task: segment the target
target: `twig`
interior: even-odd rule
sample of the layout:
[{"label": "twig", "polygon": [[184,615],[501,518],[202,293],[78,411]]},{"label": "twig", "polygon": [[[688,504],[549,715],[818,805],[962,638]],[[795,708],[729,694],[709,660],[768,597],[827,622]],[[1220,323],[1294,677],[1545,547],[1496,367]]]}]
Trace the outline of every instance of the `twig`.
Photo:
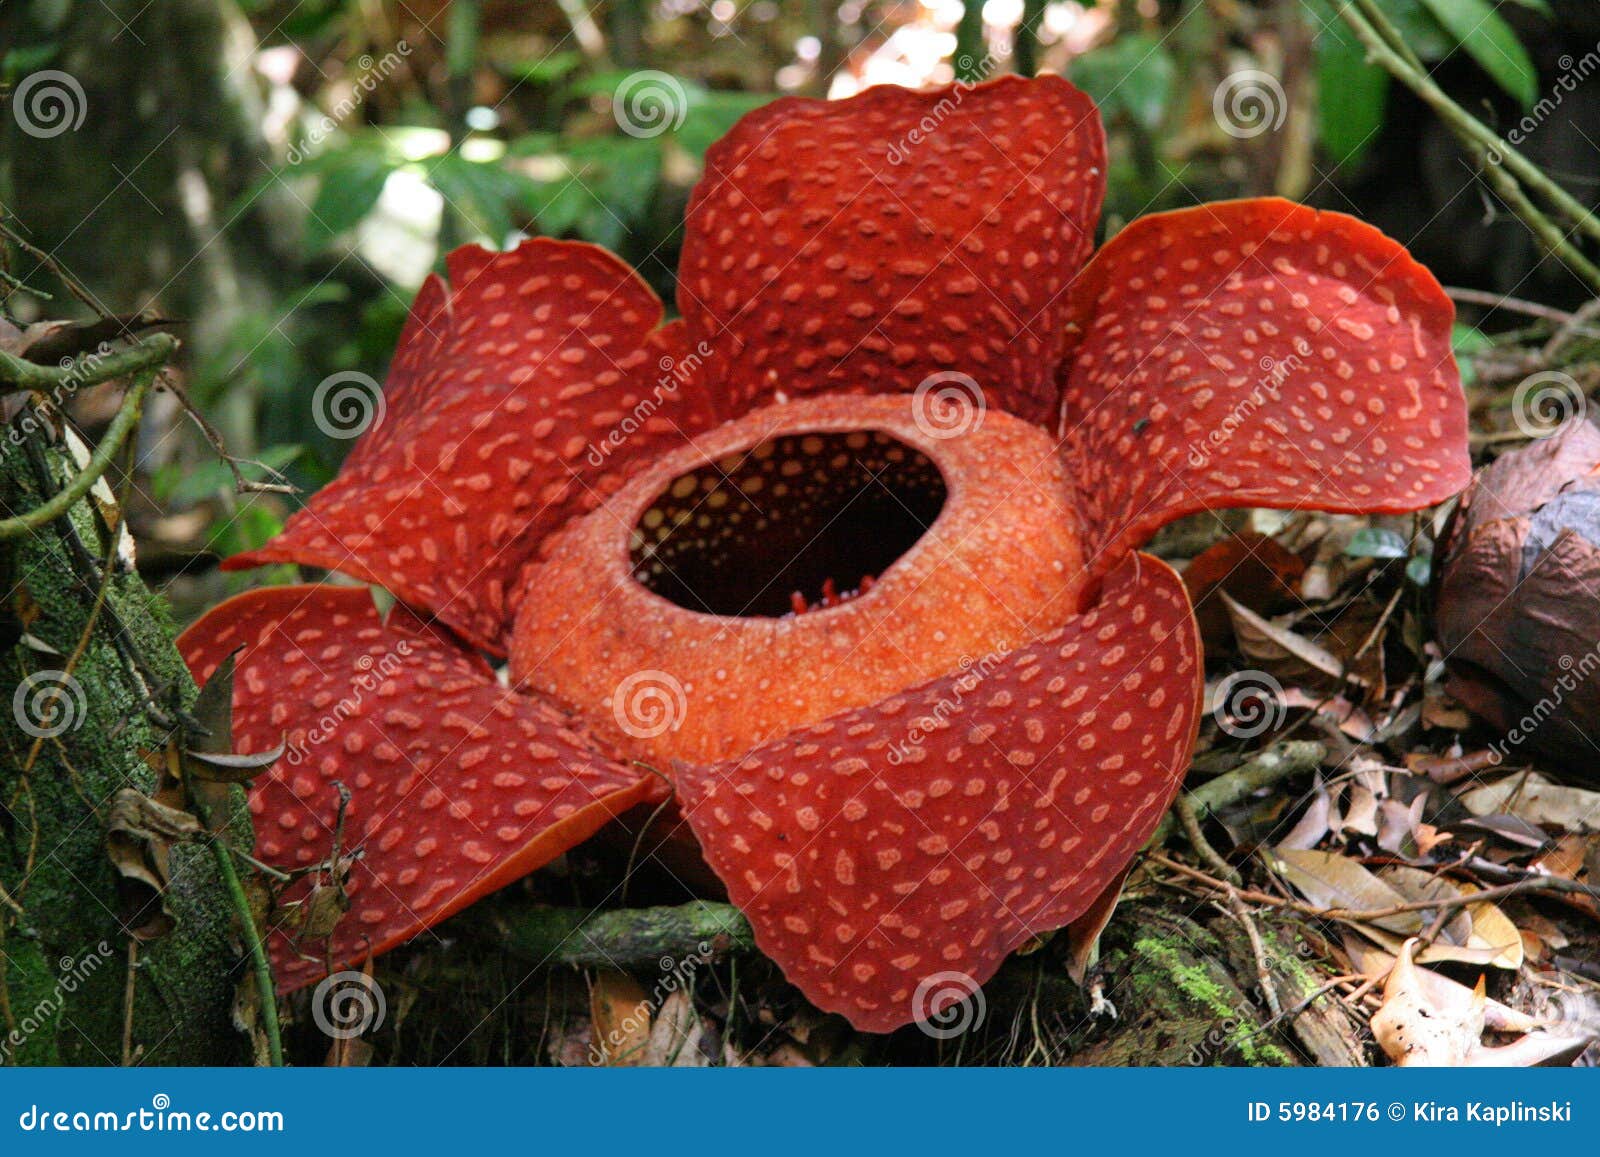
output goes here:
[{"label": "twig", "polygon": [[154,369],[146,369],[138,374],[130,385],[120,407],[104,435],[94,449],[86,466],[61,489],[34,509],[0,521],[0,542],[38,529],[61,516],[88,493],[110,466],[139,421],[145,397],[156,376]]},{"label": "twig", "polygon": [[1205,836],[1200,825],[1200,821],[1188,796],[1181,790],[1172,805],[1172,812],[1176,815],[1192,849],[1225,880],[1235,885],[1241,882],[1239,874],[1216,850]]},{"label": "twig", "polygon": [[141,338],[127,348],[106,354],[90,353],[70,360],[64,365],[48,365],[37,363],[8,352],[0,351],[0,386],[10,389],[49,391],[65,386],[73,388],[95,385],[131,375],[167,362],[178,348],[178,339],[169,334],[155,333]]},{"label": "twig", "polygon": [[614,968],[657,963],[664,957],[677,958],[700,949],[702,943],[717,953],[755,950],[754,936],[747,918],[731,905],[699,901],[680,906],[592,912],[574,909],[538,908],[525,903],[499,901],[492,905],[477,905],[455,918],[452,926],[539,966],[569,965]]},{"label": "twig", "polygon": [[[1199,821],[1221,808],[1237,802],[1257,790],[1316,767],[1325,755],[1326,748],[1316,741],[1291,741],[1277,743],[1259,752],[1186,795]],[[1146,846],[1151,849],[1161,846],[1178,828],[1170,813],[1159,825]]]},{"label": "twig", "polygon": [[235,866],[224,829],[212,842],[212,851],[236,911],[251,960],[260,1002],[262,1029],[267,1039],[269,1064],[274,1067],[282,1067],[284,1063],[280,1027],[277,1014],[275,986],[265,946],[255,922],[252,909]]},{"label": "twig", "polygon": [[1580,230],[1600,240],[1600,221],[1556,182],[1448,96],[1421,67],[1399,32],[1374,0],[1355,0],[1338,6],[1339,13],[1368,51],[1367,55],[1428,104],[1476,160],[1486,178],[1551,252],[1565,261],[1592,286],[1600,290],[1600,270],[1566,239],[1565,233],[1533,204],[1521,187],[1525,184]]},{"label": "twig", "polygon": [[[1535,892],[1547,892],[1585,895],[1600,901],[1600,890],[1558,876],[1531,876],[1512,883],[1454,897],[1402,903],[1379,909],[1320,908],[1305,902],[1287,899],[1251,889],[1234,889],[1240,897],[1249,901],[1295,911],[1313,918],[1352,922],[1368,922],[1414,912],[1449,910]],[[1173,859],[1159,852],[1148,852],[1151,860],[1225,894],[1233,887],[1224,881]]]},{"label": "twig", "polygon": [[1553,307],[1518,298],[1485,291],[1461,287],[1445,287],[1445,293],[1455,301],[1466,304],[1480,305],[1492,309],[1503,309],[1548,320],[1559,325],[1567,325],[1575,319],[1573,314]]}]

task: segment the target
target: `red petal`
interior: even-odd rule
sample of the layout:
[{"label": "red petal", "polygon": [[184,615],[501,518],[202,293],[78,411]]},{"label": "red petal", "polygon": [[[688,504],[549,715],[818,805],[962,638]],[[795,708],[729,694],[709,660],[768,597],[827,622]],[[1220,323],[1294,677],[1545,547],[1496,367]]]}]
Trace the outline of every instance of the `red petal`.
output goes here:
[{"label": "red petal", "polygon": [[871,707],[845,712],[725,764],[680,769],[678,791],[711,866],[752,921],[759,946],[816,1005],[845,1015],[860,1029],[883,1032],[940,1010],[919,1006],[918,994],[946,981],[971,990],[991,976],[1008,953],[1036,934],[1060,927],[1084,912],[1147,839],[1181,783],[1197,732],[1202,683],[1198,636],[1181,581],[1164,563],[1134,554],[1107,580],[1100,605],[1035,642]]},{"label": "red petal", "polygon": [[681,325],[658,331],[661,303],[625,264],[594,246],[542,240],[527,241],[512,253],[494,253],[474,246],[457,250],[447,259],[453,288],[431,277],[418,296],[388,379],[382,416],[354,447],[337,478],[314,497],[265,548],[227,560],[226,570],[282,561],[321,566],[386,586],[404,602],[432,612],[478,646],[498,652],[514,606],[516,576],[545,534],[613,492],[636,463],[684,443],[686,435],[713,423],[704,391],[679,388],[686,353]]},{"label": "red petal", "polygon": [[937,371],[973,377],[992,403],[1035,422],[1055,421],[1066,301],[1063,291],[1091,250],[1104,187],[1104,137],[1093,102],[1058,76],[1029,81],[1008,77],[976,87],[956,86],[920,93],[885,85],[836,103],[788,97],[748,115],[706,155],[706,173],[690,200],[677,301],[692,334],[718,346],[714,367],[741,412],[781,391],[791,396],[824,391],[906,392]]},{"label": "red petal", "polygon": [[1208,205],[1136,220],[1103,248],[1071,289],[1077,331],[1064,398],[1066,451],[1076,467],[1091,544],[1104,569],[1163,524],[1187,514],[1229,506],[1306,507],[1347,512],[1405,512],[1437,503],[1462,488],[1470,477],[1465,405],[1450,344],[1453,307],[1432,275],[1396,242],[1353,218],[1271,198]]},{"label": "red petal", "polygon": [[250,797],[259,855],[266,863],[293,870],[327,859],[332,849],[337,809],[336,780],[351,789],[343,852],[364,848],[348,883],[352,904],[330,940],[293,945],[286,934],[273,934],[272,945],[280,988],[289,991],[322,976],[324,954],[337,967],[383,952],[549,861],[649,795],[654,784],[604,754],[547,701],[502,689],[483,660],[398,606],[383,625],[365,589],[294,586],[256,590],[219,605],[183,634],[178,644],[195,677],[203,682],[227,655],[243,644],[235,675],[234,738],[240,752],[265,751],[287,740],[289,752],[256,782]]}]

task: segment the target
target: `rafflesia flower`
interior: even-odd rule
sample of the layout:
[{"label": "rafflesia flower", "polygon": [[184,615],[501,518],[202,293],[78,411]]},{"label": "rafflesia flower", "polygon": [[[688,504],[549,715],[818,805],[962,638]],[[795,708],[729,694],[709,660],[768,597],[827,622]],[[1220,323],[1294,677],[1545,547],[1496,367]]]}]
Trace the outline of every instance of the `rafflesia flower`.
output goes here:
[{"label": "rafflesia flower", "polygon": [[[1433,277],[1393,241],[1354,219],[1273,199],[1220,203],[1135,221],[1088,261],[1104,188],[1105,140],[1094,105],[1061,78],[919,93],[883,86],[837,104],[785,98],[746,117],[712,150],[688,211],[674,322],[630,268],[593,246],[534,239],[505,254],[464,247],[419,292],[390,373],[382,415],[328,485],[267,545],[225,565],[300,562],[383,586],[400,601],[385,621],[362,588],[305,585],[258,590],[214,608],[182,640],[198,677],[240,647],[234,720],[241,750],[289,749],[251,793],[261,857],[288,869],[325,860],[345,784],[351,906],[326,943],[274,936],[285,989],[392,946],[546,862],[669,784],[707,862],[753,924],[759,946],[814,1003],[878,1032],[939,1011],[930,995],[982,983],[1017,946],[1084,913],[1148,838],[1182,781],[1201,716],[1202,659],[1190,602],[1171,568],[1134,548],[1172,518],[1233,505],[1400,513],[1444,500],[1469,480],[1464,407],[1449,344],[1452,308]],[[509,659],[500,678],[481,654]]]}]

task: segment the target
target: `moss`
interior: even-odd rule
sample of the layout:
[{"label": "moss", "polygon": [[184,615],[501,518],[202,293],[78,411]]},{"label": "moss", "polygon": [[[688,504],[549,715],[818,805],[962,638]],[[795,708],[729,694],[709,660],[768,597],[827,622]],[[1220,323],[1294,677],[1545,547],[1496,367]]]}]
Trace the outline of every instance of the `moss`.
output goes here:
[{"label": "moss", "polygon": [[1291,1065],[1291,1058],[1273,1042],[1260,1039],[1260,1027],[1253,1009],[1235,1003],[1207,967],[1186,961],[1173,946],[1158,938],[1144,937],[1134,942],[1134,951],[1162,970],[1179,993],[1200,1010],[1214,1016],[1221,1031],[1220,1045],[1234,1051],[1250,1065]]},{"label": "moss", "polygon": [[[149,791],[154,779],[142,755],[163,745],[165,737],[149,717],[139,683],[114,644],[111,623],[119,621],[154,682],[153,693],[170,704],[190,704],[195,690],[172,642],[172,624],[160,603],[134,574],[119,570],[108,586],[105,608],[65,687],[74,720],[63,733],[42,741],[29,767],[35,739],[19,726],[7,726],[0,761],[0,882],[23,912],[0,909],[6,951],[12,959],[4,979],[6,1030],[17,1029],[45,999],[61,1005],[11,1050],[13,1063],[107,1064],[120,1062],[125,1020],[126,944],[118,917],[117,878],[104,847],[104,809],[113,793],[126,785]],[[208,848],[179,847],[173,855],[168,905],[177,921],[175,933],[140,950],[133,1015],[133,1043],[146,1063],[225,1063],[243,1058],[243,1041],[231,1027],[229,1012],[239,956],[232,932],[232,917]],[[0,656],[0,695],[9,705],[21,682],[37,672],[63,669],[82,638],[94,598],[75,572],[60,525],[0,545],[0,571],[8,577],[3,636],[10,645]],[[0,497],[9,511],[27,509],[38,502],[25,453],[13,448],[0,459]],[[104,556],[105,532],[95,509],[80,503],[69,518],[90,554]],[[85,959],[111,958],[84,972]]]}]

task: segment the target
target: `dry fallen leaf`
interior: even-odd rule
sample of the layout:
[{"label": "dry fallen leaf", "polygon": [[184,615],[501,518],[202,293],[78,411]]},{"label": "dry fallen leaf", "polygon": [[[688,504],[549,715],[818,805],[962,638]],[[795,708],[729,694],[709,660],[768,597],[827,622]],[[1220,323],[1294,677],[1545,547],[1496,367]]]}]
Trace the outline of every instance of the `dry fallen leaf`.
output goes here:
[{"label": "dry fallen leaf", "polygon": [[1458,1067],[1466,1064],[1469,1053],[1480,1044],[1485,1024],[1485,991],[1481,977],[1468,1008],[1449,1015],[1432,1003],[1424,989],[1412,958],[1415,939],[1405,940],[1385,983],[1383,1003],[1370,1022],[1374,1038],[1386,1054],[1399,1067]]},{"label": "dry fallen leaf", "polygon": [[1537,773],[1520,773],[1461,793],[1457,798],[1475,817],[1507,812],[1533,824],[1545,825],[1579,833],[1600,832],[1600,792],[1555,784]]},{"label": "dry fallen leaf", "polygon": [[107,852],[119,876],[119,899],[121,918],[129,934],[142,941],[157,939],[170,933],[175,923],[165,904],[172,846],[201,836],[205,830],[194,816],[132,788],[122,788],[113,795],[107,814]]},{"label": "dry fallen leaf", "polygon": [[609,1066],[636,1066],[648,1064],[647,1050],[651,1037],[651,1004],[642,987],[628,974],[613,969],[597,972],[590,986],[590,1008],[593,1025],[594,1063]]}]

